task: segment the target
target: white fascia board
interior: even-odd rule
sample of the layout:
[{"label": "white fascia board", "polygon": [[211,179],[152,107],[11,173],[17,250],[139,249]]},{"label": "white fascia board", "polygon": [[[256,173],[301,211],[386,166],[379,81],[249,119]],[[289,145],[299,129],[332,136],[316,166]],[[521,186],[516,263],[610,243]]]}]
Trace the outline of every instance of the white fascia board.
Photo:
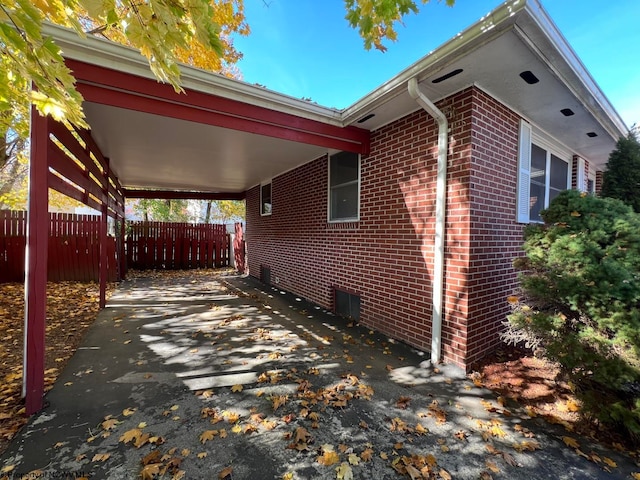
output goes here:
[{"label": "white fascia board", "polygon": [[[204,93],[222,97],[325,123],[342,126],[340,110],[325,107],[231,78],[215,73],[185,65],[180,65],[182,87]],[[61,49],[64,57],[150,79],[157,80],[151,71],[147,59],[135,49],[91,35],[82,37],[74,30],[48,23],[43,26],[43,34],[52,37]]]}]

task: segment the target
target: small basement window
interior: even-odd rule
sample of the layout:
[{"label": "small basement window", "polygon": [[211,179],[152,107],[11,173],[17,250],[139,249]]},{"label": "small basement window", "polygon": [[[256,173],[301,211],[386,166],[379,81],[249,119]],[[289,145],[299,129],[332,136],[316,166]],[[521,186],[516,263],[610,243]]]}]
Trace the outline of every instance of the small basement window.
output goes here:
[{"label": "small basement window", "polygon": [[360,318],[360,296],[342,289],[334,288],[334,313],[340,316],[358,321]]},{"label": "small basement window", "polygon": [[271,272],[270,267],[261,264],[260,269],[260,279],[262,283],[268,286],[271,286]]}]

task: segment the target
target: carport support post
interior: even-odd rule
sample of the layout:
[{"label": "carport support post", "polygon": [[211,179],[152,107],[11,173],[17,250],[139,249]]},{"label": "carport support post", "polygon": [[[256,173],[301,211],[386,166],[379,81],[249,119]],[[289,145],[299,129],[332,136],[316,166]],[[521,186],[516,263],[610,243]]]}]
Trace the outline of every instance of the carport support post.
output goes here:
[{"label": "carport support post", "polygon": [[109,159],[105,157],[105,163],[106,161],[104,176],[106,184],[103,189],[103,196],[101,210],[100,237],[100,268],[99,277],[100,281],[99,294],[99,308],[105,308],[106,304],[106,290],[108,265],[107,244],[107,222],[109,195],[109,178],[110,174]]},{"label": "carport support post", "polygon": [[[126,221],[124,215],[120,220],[120,229],[119,233],[120,237],[119,259],[120,263],[120,279],[118,280],[123,280],[125,277],[127,272],[127,268],[125,248],[125,237]],[[126,203],[126,198],[124,198],[123,202]]]},{"label": "carport support post", "polygon": [[25,285],[25,316],[23,382],[23,396],[25,396],[25,414],[30,415],[42,409],[43,405],[44,385],[47,270],[49,226],[48,199],[48,159],[47,148],[49,129],[48,117],[42,117],[33,106],[31,112],[29,183],[28,200]]}]

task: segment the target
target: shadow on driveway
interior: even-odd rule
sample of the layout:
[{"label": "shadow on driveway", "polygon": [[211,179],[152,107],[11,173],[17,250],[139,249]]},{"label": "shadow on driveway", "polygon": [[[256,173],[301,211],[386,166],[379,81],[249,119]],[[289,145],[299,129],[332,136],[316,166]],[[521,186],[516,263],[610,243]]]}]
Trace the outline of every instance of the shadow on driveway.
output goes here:
[{"label": "shadow on driveway", "polygon": [[344,320],[287,293],[267,287],[252,279],[216,272],[194,274],[181,275],[143,274],[122,283],[47,396],[48,406],[28,422],[1,458],[0,478],[17,478],[32,471],[32,478],[60,478],[131,479],[135,478],[330,479],[454,478],[459,479],[594,479],[627,478],[638,469],[629,458],[603,449],[527,415],[522,410],[500,406],[490,392],[475,385],[455,367],[431,367],[426,355]]}]

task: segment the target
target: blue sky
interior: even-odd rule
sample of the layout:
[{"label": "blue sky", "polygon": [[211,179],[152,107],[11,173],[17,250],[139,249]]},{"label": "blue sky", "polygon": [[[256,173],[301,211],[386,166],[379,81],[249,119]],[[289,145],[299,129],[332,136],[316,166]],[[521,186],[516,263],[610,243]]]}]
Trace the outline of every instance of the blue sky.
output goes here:
[{"label": "blue sky", "polygon": [[[398,26],[398,42],[387,42],[388,52],[366,51],[359,36],[346,22],[343,0],[245,0],[246,17],[252,30],[250,37],[235,39],[235,45],[245,55],[239,66],[245,81],[263,85],[273,90],[299,98],[309,98],[324,106],[343,108],[353,103],[476,21],[502,3],[498,0],[457,0],[453,9],[435,0],[421,7],[420,14],[406,16],[404,26]],[[640,122],[640,0],[542,0],[543,5],[603,91],[628,125]]]}]

